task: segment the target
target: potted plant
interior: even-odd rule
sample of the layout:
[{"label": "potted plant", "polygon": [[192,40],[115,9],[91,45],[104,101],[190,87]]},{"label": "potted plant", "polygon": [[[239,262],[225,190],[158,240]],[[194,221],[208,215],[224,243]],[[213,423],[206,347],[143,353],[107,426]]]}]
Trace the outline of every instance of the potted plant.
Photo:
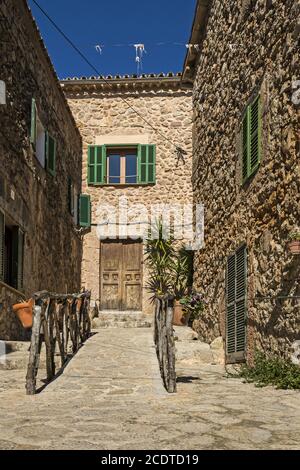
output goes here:
[{"label": "potted plant", "polygon": [[290,233],[288,238],[289,238],[288,248],[290,252],[294,255],[300,255],[300,231],[297,230]]},{"label": "potted plant", "polygon": [[180,302],[187,316],[187,322],[191,324],[192,324],[194,320],[198,319],[200,315],[203,311],[205,307],[206,303],[202,294],[197,292],[193,292],[188,295],[182,298]]},{"label": "potted plant", "polygon": [[13,310],[16,315],[22,324],[23,328],[28,329],[32,328],[33,320],[33,310],[34,300],[32,299],[27,300],[29,301],[18,303],[13,305]]},{"label": "potted plant", "polygon": [[177,326],[183,326],[187,325],[188,321],[188,317],[187,313],[183,307],[181,300],[191,291],[193,279],[193,252],[185,249],[186,248],[181,248],[175,257],[173,264],[172,262],[173,284],[173,289],[175,298],[174,307],[174,315],[173,324]]}]

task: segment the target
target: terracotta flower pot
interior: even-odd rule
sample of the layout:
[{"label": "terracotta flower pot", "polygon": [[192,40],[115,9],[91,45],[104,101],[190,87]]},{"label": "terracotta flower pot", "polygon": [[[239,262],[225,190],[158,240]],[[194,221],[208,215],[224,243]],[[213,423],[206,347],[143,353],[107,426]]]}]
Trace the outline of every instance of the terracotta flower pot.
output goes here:
[{"label": "terracotta flower pot", "polygon": [[32,328],[33,320],[33,308],[34,302],[32,298],[28,301],[23,303],[20,303],[13,305],[13,310],[16,315],[22,324],[23,328],[28,329]]},{"label": "terracotta flower pot", "polygon": [[174,308],[173,325],[178,326],[186,326],[188,323],[188,316],[185,311],[184,313],[184,309],[183,305],[180,304],[180,301],[176,300],[174,303]]},{"label": "terracotta flower pot", "polygon": [[300,240],[292,240],[288,245],[289,251],[294,255],[299,255],[300,253]]}]

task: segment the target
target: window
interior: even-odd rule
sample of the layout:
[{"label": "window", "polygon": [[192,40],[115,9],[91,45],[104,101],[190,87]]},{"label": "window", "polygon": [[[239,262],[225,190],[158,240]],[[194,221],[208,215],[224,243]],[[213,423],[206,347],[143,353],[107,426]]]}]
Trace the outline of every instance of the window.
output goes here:
[{"label": "window", "polygon": [[117,146],[104,146],[89,146],[88,155],[88,184],[92,185],[102,185],[109,184],[116,185],[125,184],[129,185],[142,184],[155,184],[155,171],[156,149],[155,145]]},{"label": "window", "polygon": [[73,216],[73,220],[75,225],[78,225],[79,196],[78,192],[71,178],[69,178],[68,181],[68,207],[69,213]]},{"label": "window", "polygon": [[7,284],[16,289],[21,290],[23,289],[23,268],[24,246],[24,234],[18,226],[14,225],[6,224],[4,214],[0,211],[0,279]]},{"label": "window", "polygon": [[46,140],[46,136],[44,128],[40,120],[37,115],[36,122],[36,146],[35,148],[36,152],[36,156],[42,167],[44,168],[46,159],[45,158]]},{"label": "window", "polygon": [[107,154],[107,182],[110,184],[136,184],[138,179],[137,170],[137,149],[115,149],[117,150],[108,149]]},{"label": "window", "polygon": [[79,210],[80,226],[83,227],[90,227],[91,225],[91,203],[90,196],[85,194],[81,194],[79,198]]},{"label": "window", "polygon": [[31,131],[30,140],[33,146],[37,158],[43,168],[47,168],[48,172],[54,176],[55,176],[56,158],[56,141],[45,129],[38,115],[36,103],[35,99],[32,99],[31,118]]},{"label": "window", "polygon": [[227,307],[226,330],[226,344],[227,358],[228,362],[234,362],[243,361],[245,356],[246,337],[247,285],[247,250],[246,246],[242,246],[232,255],[228,259],[227,264],[226,287]]},{"label": "window", "polygon": [[261,118],[261,108],[260,97],[258,96],[247,108],[243,118],[242,129],[242,179],[244,184],[256,171],[260,165],[261,157],[261,135],[262,131]]}]

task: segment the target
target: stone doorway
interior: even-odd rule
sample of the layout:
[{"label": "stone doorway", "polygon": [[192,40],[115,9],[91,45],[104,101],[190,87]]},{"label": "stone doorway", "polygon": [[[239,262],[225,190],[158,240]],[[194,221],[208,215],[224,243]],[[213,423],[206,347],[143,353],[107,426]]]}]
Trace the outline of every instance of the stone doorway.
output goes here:
[{"label": "stone doorway", "polygon": [[118,311],[142,311],[142,255],[143,253],[141,240],[110,240],[101,242],[100,253],[100,298],[101,300],[100,307],[102,311],[107,311],[111,310]]}]

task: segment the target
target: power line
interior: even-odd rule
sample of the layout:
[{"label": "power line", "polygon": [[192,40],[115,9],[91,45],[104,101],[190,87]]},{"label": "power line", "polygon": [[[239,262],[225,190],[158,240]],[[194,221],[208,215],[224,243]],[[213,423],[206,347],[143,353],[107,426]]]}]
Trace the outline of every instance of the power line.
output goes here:
[{"label": "power line", "polygon": [[[50,16],[39,4],[36,0],[32,0],[36,6],[48,20],[53,26],[63,37],[69,44],[80,56],[92,69],[99,76],[103,75],[97,69],[82,52],[74,43],[64,32],[56,23]],[[124,103],[137,115],[151,128],[166,141],[170,143],[175,147],[178,161],[178,164],[180,160],[184,161],[184,157],[187,153],[179,146],[178,146],[170,139],[163,134],[156,128],[146,119],[144,118],[142,114],[135,109],[125,98],[121,97]],[[113,87],[112,83],[105,79],[105,77],[102,77],[102,80],[111,87]]]}]

